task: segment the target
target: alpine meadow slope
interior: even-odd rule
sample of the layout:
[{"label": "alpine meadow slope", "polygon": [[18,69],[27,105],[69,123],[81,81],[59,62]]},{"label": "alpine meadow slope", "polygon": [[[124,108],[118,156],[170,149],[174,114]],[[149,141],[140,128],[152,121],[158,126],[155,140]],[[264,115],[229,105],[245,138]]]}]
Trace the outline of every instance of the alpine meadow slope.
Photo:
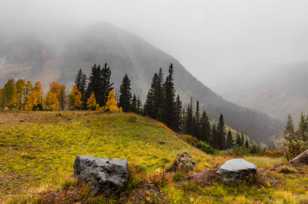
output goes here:
[{"label": "alpine meadow slope", "polygon": [[[188,102],[192,96],[193,100],[198,100],[209,113],[211,117],[218,118],[220,113],[224,114],[226,123],[236,129],[244,132],[250,135],[256,141],[268,144],[272,142],[273,136],[278,134],[282,127],[280,121],[274,119],[262,113],[246,108],[237,105],[226,100],[201,83],[190,73],[173,57],[156,48],[137,36],[122,30],[112,25],[105,23],[95,25],[83,30],[73,30],[66,35],[70,37],[59,39],[58,43],[49,44],[47,37],[41,36],[36,38],[35,36],[8,40],[0,42],[0,57],[1,61],[0,65],[1,81],[10,77],[20,77],[34,80],[39,79],[45,82],[49,82],[52,80],[59,80],[67,84],[71,84],[74,79],[78,69],[82,68],[88,74],[93,64],[103,64],[106,62],[111,65],[112,73],[112,80],[115,84],[115,87],[119,87],[120,81],[126,72],[132,80],[132,85],[135,92],[145,99],[145,95],[150,85],[151,77],[161,66],[166,74],[166,72],[170,63],[173,63],[175,71],[175,79],[177,91],[181,96],[184,102]],[[209,66],[204,69],[211,69]]]}]

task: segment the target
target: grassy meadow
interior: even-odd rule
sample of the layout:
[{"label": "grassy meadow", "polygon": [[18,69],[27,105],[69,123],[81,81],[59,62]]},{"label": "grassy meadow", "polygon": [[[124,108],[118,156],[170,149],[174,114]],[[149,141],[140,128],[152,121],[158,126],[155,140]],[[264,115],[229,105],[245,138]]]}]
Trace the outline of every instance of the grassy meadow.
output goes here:
[{"label": "grassy meadow", "polygon": [[[118,113],[114,114],[108,114],[93,112],[40,112],[28,113],[0,113],[0,203],[37,203],[37,196],[46,191],[57,191],[73,179],[73,163],[76,155],[88,155],[102,157],[128,159],[132,178],[130,182],[137,183],[156,174],[171,165],[178,153],[189,152],[197,163],[196,172],[201,171],[205,168],[214,168],[232,157],[221,153],[214,155],[208,155],[179,139],[178,135],[160,123],[151,119],[131,114]],[[302,168],[286,173],[276,170],[276,166],[287,164],[285,158],[251,155],[244,158],[250,161],[254,162],[267,178],[275,182],[264,181],[265,185],[259,186],[239,185],[229,186],[219,183],[205,186],[201,186],[190,181],[180,181],[170,178],[162,188],[162,191],[171,203],[201,203],[231,203],[238,204],[270,203],[281,204],[288,203],[301,204],[308,203],[308,173],[307,168]],[[97,203],[104,203],[100,199]]]}]

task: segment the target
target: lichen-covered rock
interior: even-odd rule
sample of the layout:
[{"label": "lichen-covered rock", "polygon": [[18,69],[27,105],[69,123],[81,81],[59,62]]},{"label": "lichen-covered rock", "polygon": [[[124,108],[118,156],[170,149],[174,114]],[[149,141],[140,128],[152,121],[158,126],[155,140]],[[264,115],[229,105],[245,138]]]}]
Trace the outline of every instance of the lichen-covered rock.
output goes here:
[{"label": "lichen-covered rock", "polygon": [[243,159],[233,159],[225,162],[217,171],[217,172],[221,177],[222,181],[226,183],[235,183],[244,181],[247,182],[254,182],[256,178],[257,169],[255,164],[249,162]]},{"label": "lichen-covered rock", "polygon": [[196,164],[193,160],[190,154],[186,152],[183,153],[179,154],[178,154],[175,161],[169,170],[170,171],[178,171],[187,172],[191,171],[195,168]]},{"label": "lichen-covered rock", "polygon": [[91,188],[93,195],[102,194],[106,196],[114,195],[120,193],[123,188],[125,187],[128,182],[129,175],[128,170],[128,164],[127,160],[108,159],[102,158],[98,158],[86,156],[77,156],[74,163],[74,174],[79,180],[88,184]]},{"label": "lichen-covered rock", "polygon": [[308,165],[308,150],[305,151],[297,156],[289,162],[292,164],[297,165],[303,164],[301,165]]}]

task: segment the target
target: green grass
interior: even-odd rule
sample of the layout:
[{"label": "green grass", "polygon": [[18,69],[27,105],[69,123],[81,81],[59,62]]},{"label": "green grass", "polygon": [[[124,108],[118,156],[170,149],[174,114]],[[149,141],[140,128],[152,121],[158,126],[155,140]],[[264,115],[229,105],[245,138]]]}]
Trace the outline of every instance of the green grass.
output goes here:
[{"label": "green grass", "polygon": [[[49,190],[64,189],[75,183],[72,179],[73,169],[73,163],[76,155],[89,155],[101,157],[128,159],[133,180],[130,185],[134,188],[134,182],[144,179],[171,165],[178,153],[186,151],[192,154],[198,165],[195,171],[200,171],[206,168],[213,168],[231,157],[223,154],[215,155],[208,155],[186,143],[173,132],[162,124],[153,120],[132,114],[109,114],[82,112],[66,112],[62,113],[48,112],[40,113],[0,113],[0,203],[11,199],[10,203],[36,203],[35,195],[40,192],[45,192]],[[308,199],[308,184],[307,169],[302,173],[284,175],[280,173],[273,172],[279,181],[279,185],[272,187],[262,187],[242,185],[228,187],[218,183],[204,187],[191,182],[183,182],[184,176],[175,175],[162,189],[172,203],[202,203],[298,203],[302,200]],[[274,166],[287,163],[283,158],[272,158],[263,156],[247,156],[244,158],[254,163],[262,169],[270,169]]]},{"label": "green grass", "polygon": [[35,118],[26,119],[22,122],[16,122],[0,124],[0,197],[19,194],[28,194],[46,189],[60,186],[67,178],[71,176],[73,171],[72,166],[76,155],[90,155],[99,157],[118,158],[128,159],[130,166],[139,172],[146,175],[150,174],[160,168],[164,168],[171,164],[177,153],[187,151],[191,153],[198,162],[200,169],[207,165],[207,156],[198,150],[178,139],[176,135],[162,124],[149,119],[130,114],[92,114],[74,113],[66,112],[57,117],[55,113],[34,113],[40,116],[40,122],[36,121]]}]

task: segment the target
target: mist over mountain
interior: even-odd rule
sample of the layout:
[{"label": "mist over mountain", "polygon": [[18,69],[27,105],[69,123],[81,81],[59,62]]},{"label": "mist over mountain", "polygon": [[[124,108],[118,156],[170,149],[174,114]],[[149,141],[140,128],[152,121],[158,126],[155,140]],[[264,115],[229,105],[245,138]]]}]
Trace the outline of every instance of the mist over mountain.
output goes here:
[{"label": "mist over mountain", "polygon": [[280,132],[281,123],[264,114],[244,108],[229,102],[209,89],[188,72],[176,59],[151,45],[144,40],[132,34],[106,23],[102,23],[80,30],[75,30],[68,34],[57,43],[50,43],[49,38],[44,39],[44,36],[19,36],[13,39],[7,39],[1,42],[0,57],[0,80],[4,81],[11,77],[37,80],[39,79],[44,82],[45,86],[52,80],[59,80],[67,84],[72,83],[79,68],[82,68],[85,72],[89,73],[92,64],[102,64],[106,62],[111,65],[112,73],[112,77],[116,87],[118,88],[120,81],[126,72],[131,78],[134,90],[144,99],[153,75],[161,66],[166,74],[170,62],[174,64],[175,70],[175,79],[177,91],[182,97],[185,102],[189,101],[191,97],[195,100],[199,100],[205,109],[209,112],[212,117],[217,118],[220,113],[223,113],[228,124],[237,129],[247,133],[254,139],[259,142],[270,143],[274,135]]},{"label": "mist over mountain", "polygon": [[258,110],[268,114],[275,118],[285,121],[287,118],[288,114],[292,114],[297,120],[302,112],[308,112],[308,93],[306,89],[308,74],[308,62],[302,62],[300,63],[293,63],[276,66],[275,68],[270,69],[271,71],[259,76],[255,81],[251,80],[251,83],[246,86],[242,86],[239,84],[233,84],[233,88],[228,90],[227,86],[225,95],[235,102],[244,106]]}]

